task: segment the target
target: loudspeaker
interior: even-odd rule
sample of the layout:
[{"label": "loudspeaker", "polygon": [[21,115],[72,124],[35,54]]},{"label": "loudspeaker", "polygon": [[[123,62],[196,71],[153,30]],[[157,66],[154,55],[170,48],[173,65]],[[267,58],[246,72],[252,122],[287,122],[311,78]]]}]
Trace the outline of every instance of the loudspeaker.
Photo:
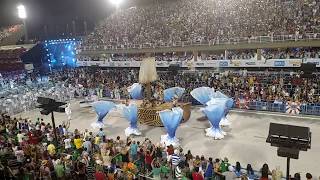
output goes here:
[{"label": "loudspeaker", "polygon": [[302,63],[301,65],[301,69],[304,73],[304,75],[308,75],[311,74],[316,71],[316,64],[312,63]]},{"label": "loudspeaker", "polygon": [[274,123],[270,123],[269,132],[266,142],[270,143],[272,145],[270,146],[282,147],[300,150],[306,151],[311,148],[311,134],[310,129],[309,127],[295,126],[291,125]]},{"label": "loudspeaker", "polygon": [[180,65],[178,64],[171,64],[170,66],[169,64],[168,70],[171,71],[178,71],[180,69]]},{"label": "loudspeaker", "polygon": [[290,138],[302,139],[306,140],[309,139],[310,133],[310,128],[308,127],[297,126],[291,125],[274,123],[270,123],[269,130],[269,135],[276,136],[278,136]]},{"label": "loudspeaker", "polygon": [[47,115],[53,111],[58,112],[65,112],[65,108],[59,106],[65,105],[67,103],[61,102],[57,102],[53,99],[42,97],[38,97],[37,101],[40,105],[37,106],[37,108],[41,108],[42,110],[40,112],[41,114],[46,115]]},{"label": "loudspeaker", "polygon": [[46,109],[42,109],[40,112],[40,114],[45,115],[47,115],[51,113],[50,111]]},{"label": "loudspeaker", "polygon": [[176,75],[177,74],[179,69],[180,69],[180,65],[178,64],[171,64],[173,65],[169,65],[168,69],[170,72],[171,73],[173,74],[171,75]]},{"label": "loudspeaker", "polygon": [[281,157],[287,157],[295,159],[298,159],[299,157],[299,150],[297,149],[287,148],[283,147],[279,147],[277,151],[277,155]]},{"label": "loudspeaker", "polygon": [[37,102],[38,103],[44,105],[52,104],[55,103],[55,100],[48,98],[42,97],[38,97]]}]

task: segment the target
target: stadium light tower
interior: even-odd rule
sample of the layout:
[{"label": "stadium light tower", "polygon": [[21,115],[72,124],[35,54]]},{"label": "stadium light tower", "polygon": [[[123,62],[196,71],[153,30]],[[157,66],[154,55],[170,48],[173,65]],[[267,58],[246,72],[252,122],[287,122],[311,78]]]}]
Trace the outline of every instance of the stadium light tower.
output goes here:
[{"label": "stadium light tower", "polygon": [[26,25],[26,21],[27,15],[26,10],[24,5],[21,4],[17,6],[18,13],[18,17],[21,19],[22,19],[24,25],[25,37],[25,41],[28,42],[28,34]]},{"label": "stadium light tower", "polygon": [[123,0],[109,0],[111,4],[115,5],[117,9],[118,7],[119,9],[119,7]]}]

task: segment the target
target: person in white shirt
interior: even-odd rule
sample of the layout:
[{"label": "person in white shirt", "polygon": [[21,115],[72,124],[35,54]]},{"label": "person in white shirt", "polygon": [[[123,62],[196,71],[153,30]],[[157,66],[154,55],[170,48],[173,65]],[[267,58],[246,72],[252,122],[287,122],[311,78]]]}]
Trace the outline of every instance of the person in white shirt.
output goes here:
[{"label": "person in white shirt", "polygon": [[40,124],[36,124],[36,130],[40,130]]},{"label": "person in white shirt", "polygon": [[48,142],[52,142],[53,140],[53,138],[51,134],[50,133],[50,132],[46,134],[47,138],[47,139]]},{"label": "person in white shirt", "polygon": [[116,99],[118,99],[119,101],[120,97],[120,92],[117,86],[114,91],[115,100]]},{"label": "person in white shirt", "polygon": [[86,152],[87,151],[90,155],[90,153],[92,150],[92,146],[91,139],[89,138],[87,138],[83,144],[83,146]]},{"label": "person in white shirt", "polygon": [[237,177],[234,171],[235,171],[233,167],[231,165],[228,167],[228,171],[227,171],[221,174],[224,176],[225,176],[225,178],[226,180],[237,179]]},{"label": "person in white shirt", "polygon": [[33,125],[30,119],[28,122],[29,125],[28,126],[29,129],[28,130],[30,131],[34,129],[34,123]]},{"label": "person in white shirt", "polygon": [[17,121],[16,124],[16,128],[20,130],[20,121]]},{"label": "person in white shirt", "polygon": [[281,170],[280,171],[280,166],[277,166],[276,169],[272,170],[272,180],[281,180],[283,176],[283,174]]},{"label": "person in white shirt", "polygon": [[62,131],[63,129],[63,135],[66,136],[68,135],[68,131],[65,125],[64,124]]},{"label": "person in white shirt", "polygon": [[17,139],[20,145],[23,143],[24,139],[24,135],[20,130],[19,133],[17,135]]},{"label": "person in white shirt", "polygon": [[87,138],[89,138],[90,135],[89,134],[88,129],[85,129],[85,131],[83,135],[85,137],[83,138],[84,142]]},{"label": "person in white shirt", "polygon": [[65,148],[67,150],[71,149],[71,140],[67,135],[65,140],[64,138]]},{"label": "person in white shirt", "polygon": [[24,151],[20,148],[22,147],[18,147],[16,151],[15,152],[15,156],[17,157],[17,161],[19,162],[23,162],[24,158]]},{"label": "person in white shirt", "polygon": [[44,132],[46,127],[44,123],[42,125],[41,123],[41,128],[40,128],[42,132]]}]

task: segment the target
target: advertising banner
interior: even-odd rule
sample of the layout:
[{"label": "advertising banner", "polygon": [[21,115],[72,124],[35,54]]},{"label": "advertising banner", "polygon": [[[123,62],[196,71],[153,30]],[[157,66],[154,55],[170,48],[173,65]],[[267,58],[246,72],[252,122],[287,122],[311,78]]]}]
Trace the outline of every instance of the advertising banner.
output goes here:
[{"label": "advertising banner", "polygon": [[[304,59],[302,62],[302,59],[279,59],[257,60],[253,59],[241,60],[212,60],[188,61],[182,62],[174,61],[170,62],[166,61],[156,61],[156,67],[168,67],[171,65],[180,65],[180,67],[197,68],[208,68],[213,67],[218,68],[220,67],[225,68],[229,68],[236,67],[234,68],[251,67],[280,67],[278,68],[291,67],[293,68],[297,67],[301,67],[301,63],[315,63],[320,68],[320,59],[312,58],[308,59]],[[141,61],[77,61],[77,66],[92,66],[113,67],[140,67]]]},{"label": "advertising banner", "polygon": [[283,60],[275,60],[274,63],[274,67],[285,67],[286,65],[285,61]]},{"label": "advertising banner", "polygon": [[219,59],[219,67],[229,67],[229,64],[230,60],[222,60],[220,61]]}]

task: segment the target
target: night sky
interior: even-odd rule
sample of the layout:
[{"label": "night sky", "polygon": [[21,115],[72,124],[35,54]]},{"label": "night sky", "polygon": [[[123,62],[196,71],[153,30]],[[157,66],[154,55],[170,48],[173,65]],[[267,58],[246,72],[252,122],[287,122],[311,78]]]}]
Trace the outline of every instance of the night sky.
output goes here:
[{"label": "night sky", "polygon": [[18,4],[24,4],[26,8],[27,14],[27,25],[29,33],[29,37],[33,38],[44,34],[44,26],[46,25],[48,28],[48,34],[53,37],[66,31],[68,23],[70,33],[72,28],[72,21],[74,20],[76,23],[76,28],[79,32],[83,31],[83,20],[87,21],[88,26],[88,30],[92,29],[95,23],[100,19],[107,16],[115,8],[106,0],[0,0],[0,27],[3,27],[21,22],[18,17],[16,8]]},{"label": "night sky", "polygon": [[[67,37],[69,35],[61,36],[61,34],[72,31],[72,21],[75,20],[77,35],[83,35],[84,31],[84,21],[87,21],[88,32],[90,32],[98,21],[109,15],[116,8],[107,0],[0,0],[0,28],[15,24],[22,23],[22,22],[18,17],[16,8],[19,3],[25,5],[27,13],[27,23],[29,38],[39,40],[61,38]],[[123,0],[121,7],[130,7],[153,3],[153,1],[167,1],[165,0]],[[47,26],[47,37],[44,36],[45,29],[44,26]],[[68,29],[66,28],[68,23]]]}]

